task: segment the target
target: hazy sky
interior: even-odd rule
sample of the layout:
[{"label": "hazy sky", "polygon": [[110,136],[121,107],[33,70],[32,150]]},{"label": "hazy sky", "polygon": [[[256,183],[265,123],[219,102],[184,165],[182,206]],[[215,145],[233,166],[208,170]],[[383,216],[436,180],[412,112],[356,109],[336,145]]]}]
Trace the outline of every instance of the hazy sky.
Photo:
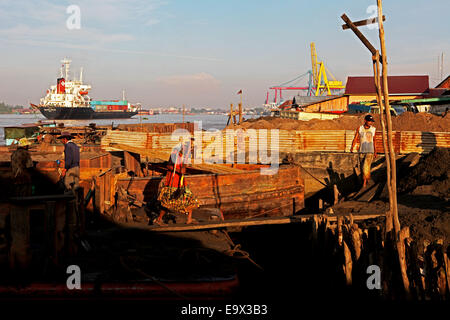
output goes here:
[{"label": "hazy sky", "polygon": [[[375,4],[376,0],[229,0],[225,1],[213,0],[78,0],[64,1],[0,0],[0,100],[10,104],[38,103],[50,84],[54,84],[59,73],[60,60],[65,57],[72,59],[72,70],[78,78],[79,67],[84,67],[84,80],[93,86],[89,96],[96,99],[121,98],[123,88],[130,102],[141,102],[144,107],[177,106],[226,108],[230,102],[238,102],[237,90],[243,89],[245,106],[261,106],[269,86],[282,83],[308,71],[311,67],[309,46],[311,41],[315,42],[319,56],[339,80],[345,81],[348,75],[370,75],[372,71],[370,53],[351,32],[342,30],[340,17],[344,12],[354,21],[369,18],[368,7]],[[449,0],[384,0],[385,25],[390,74],[429,74],[432,86],[437,83],[437,56],[442,52],[446,53],[444,66],[450,66],[450,20],[448,16]],[[69,5],[78,5],[81,11],[81,29],[69,30],[65,24],[70,15],[65,11]],[[378,47],[378,31],[363,27],[361,31]]]}]

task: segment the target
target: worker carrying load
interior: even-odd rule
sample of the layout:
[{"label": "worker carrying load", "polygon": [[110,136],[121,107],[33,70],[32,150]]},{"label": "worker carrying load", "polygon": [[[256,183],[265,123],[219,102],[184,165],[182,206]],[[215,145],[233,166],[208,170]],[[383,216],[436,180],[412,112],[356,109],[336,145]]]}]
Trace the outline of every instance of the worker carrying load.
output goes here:
[{"label": "worker carrying load", "polygon": [[186,160],[190,158],[191,152],[191,141],[174,148],[168,162],[166,175],[162,180],[159,186],[158,195],[158,201],[160,201],[161,206],[159,216],[158,218],[154,220],[154,223],[161,226],[165,225],[162,220],[164,216],[169,210],[177,213],[187,214],[187,219],[186,224],[190,224],[194,222],[192,218],[192,209],[199,207],[198,201],[190,190],[185,184],[184,177]]},{"label": "worker carrying load", "polygon": [[352,142],[350,152],[353,152],[355,146],[359,141],[359,148],[360,168],[362,168],[363,188],[365,188],[371,177],[371,165],[373,161],[377,156],[377,153],[374,141],[374,137],[376,132],[376,128],[373,125],[375,121],[372,115],[366,115],[364,119],[364,124],[359,127],[356,131],[355,136]]}]

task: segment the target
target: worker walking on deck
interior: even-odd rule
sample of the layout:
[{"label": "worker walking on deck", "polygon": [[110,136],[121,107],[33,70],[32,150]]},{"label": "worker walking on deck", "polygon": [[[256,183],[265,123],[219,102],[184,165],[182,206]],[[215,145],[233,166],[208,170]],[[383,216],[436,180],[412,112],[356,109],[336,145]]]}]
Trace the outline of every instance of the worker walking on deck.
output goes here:
[{"label": "worker walking on deck", "polygon": [[356,131],[355,136],[352,142],[350,152],[353,152],[355,146],[358,141],[359,143],[359,148],[360,168],[362,168],[363,188],[367,186],[368,181],[370,180],[371,174],[371,165],[374,159],[377,155],[374,139],[376,129],[373,125],[375,121],[372,115],[366,115],[364,119],[364,124],[359,127]]},{"label": "worker walking on deck", "polygon": [[69,132],[62,132],[61,136],[58,137],[64,145],[64,156],[65,166],[62,171],[61,175],[64,179],[64,183],[66,190],[73,192],[79,187],[80,171],[79,165],[80,161],[80,151],[78,146],[72,141],[73,137]]},{"label": "worker walking on deck", "polygon": [[17,149],[11,154],[11,166],[13,178],[13,196],[19,197],[28,196],[32,196],[32,184],[31,175],[29,169],[33,167],[33,163],[31,157],[29,153],[28,148],[31,143],[25,138],[22,138],[19,142]]}]

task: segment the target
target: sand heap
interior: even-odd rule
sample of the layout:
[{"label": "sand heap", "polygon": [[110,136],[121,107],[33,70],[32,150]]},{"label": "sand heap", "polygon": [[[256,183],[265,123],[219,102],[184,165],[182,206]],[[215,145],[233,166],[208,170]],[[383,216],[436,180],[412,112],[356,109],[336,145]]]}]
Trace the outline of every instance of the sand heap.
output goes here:
[{"label": "sand heap", "polygon": [[444,247],[450,250],[450,206],[450,148],[435,148],[431,153],[421,159],[419,163],[413,167],[404,175],[399,177],[398,183],[399,197],[399,216],[401,225],[409,227],[413,238],[418,242],[420,251],[424,240],[434,241],[442,238]]},{"label": "sand heap", "polygon": [[[361,114],[357,115],[344,115],[339,118],[332,120],[324,120],[314,119],[307,121],[288,119],[284,119],[276,117],[261,117],[257,119],[250,119],[245,121],[240,125],[235,127],[246,129],[270,129],[293,130],[354,130],[361,125],[366,114]],[[433,115],[428,113],[418,113],[406,112],[401,115],[396,117],[392,117],[393,130],[400,131],[418,131],[441,132],[448,132],[450,129],[450,112],[445,117]],[[380,118],[378,114],[373,114],[376,121],[375,126],[381,129]]]},{"label": "sand heap", "polygon": [[434,148],[430,153],[421,159],[419,163],[403,176],[399,179],[398,186],[399,192],[406,192],[419,193],[426,192],[438,197],[446,198],[450,198],[450,148]]}]

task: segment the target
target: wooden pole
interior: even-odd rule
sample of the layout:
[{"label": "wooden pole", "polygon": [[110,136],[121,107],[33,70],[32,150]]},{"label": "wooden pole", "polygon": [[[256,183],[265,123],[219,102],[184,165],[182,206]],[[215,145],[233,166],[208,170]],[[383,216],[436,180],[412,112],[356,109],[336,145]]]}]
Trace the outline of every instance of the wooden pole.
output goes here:
[{"label": "wooden pole", "polygon": [[334,201],[334,205],[338,204],[339,200],[339,192],[336,184],[333,185]]},{"label": "wooden pole", "polygon": [[376,53],[376,49],[373,46],[368,40],[359,30],[347,16],[346,14],[343,14],[341,17],[343,20],[348,26],[363,43],[369,50],[372,54],[373,55],[377,54]]},{"label": "wooden pole", "polygon": [[[378,23],[378,17],[376,17],[372,19],[368,19],[352,22],[354,26],[358,27],[367,25],[371,24]],[[342,24],[342,29],[345,30],[350,28],[349,25],[345,24],[343,26]],[[384,17],[383,15],[383,21],[387,20],[386,19],[385,15]]]},{"label": "wooden pole", "polygon": [[387,168],[387,179],[386,183],[388,191],[389,197],[390,208],[386,217],[386,228],[385,237],[392,232],[393,227],[392,214],[392,210],[393,206],[392,202],[393,198],[392,199],[391,172],[391,166],[389,154],[389,150],[387,144],[386,130],[385,117],[383,103],[381,87],[379,59],[379,52],[377,49],[375,56],[372,57],[373,62],[374,74],[374,79],[376,90],[376,94],[377,102],[380,108],[380,119],[382,130],[382,140],[385,157],[386,164]]},{"label": "wooden pole", "polygon": [[243,104],[242,99],[242,95],[243,95],[241,91],[240,97],[239,112],[239,124],[241,124],[243,119],[242,118],[242,102]]},{"label": "wooden pole", "polygon": [[[242,116],[242,102],[240,102],[239,105],[239,124],[241,124],[243,119]],[[241,96],[241,101],[242,99],[242,94]]]},{"label": "wooden pole", "polygon": [[396,170],[395,153],[393,145],[392,130],[392,124],[390,110],[388,84],[388,75],[386,54],[385,35],[382,16],[382,0],[377,0],[378,12],[379,35],[381,48],[382,62],[383,91],[384,97],[385,111],[387,122],[387,133],[389,153],[391,164],[391,176],[392,200],[393,208],[391,208],[393,220],[395,237],[398,255],[405,292],[409,295],[409,282],[406,271],[406,266],[405,253],[400,237],[400,224],[398,216],[396,179]]}]

